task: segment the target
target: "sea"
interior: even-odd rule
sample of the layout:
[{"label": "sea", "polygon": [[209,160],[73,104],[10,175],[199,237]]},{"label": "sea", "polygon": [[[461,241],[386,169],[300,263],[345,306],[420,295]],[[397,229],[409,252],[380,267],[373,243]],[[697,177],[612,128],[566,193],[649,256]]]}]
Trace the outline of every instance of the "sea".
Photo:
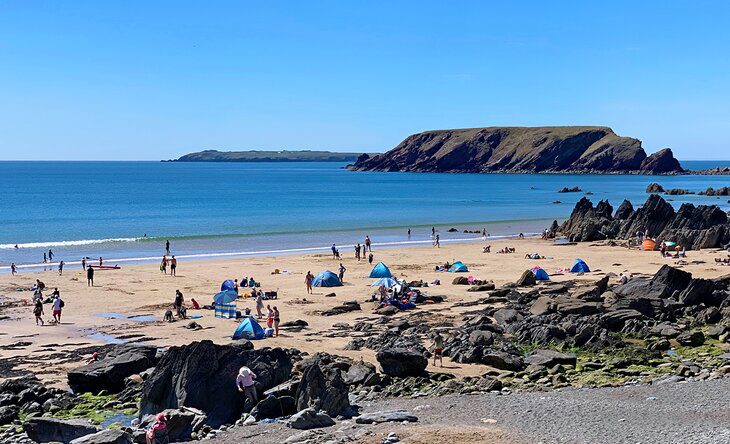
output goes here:
[{"label": "sea", "polygon": [[[329,250],[333,243],[345,254],[351,254],[354,244],[369,236],[376,247],[396,247],[431,244],[431,228],[437,229],[442,242],[482,242],[481,230],[489,231],[489,239],[540,232],[554,220],[565,220],[579,199],[587,195],[595,203],[606,198],[616,207],[626,198],[638,206],[647,199],[646,186],[655,181],[667,188],[684,188],[696,191],[730,185],[730,176],[573,175],[569,174],[449,174],[350,172],[342,164],[329,162],[267,163],[81,162],[17,162],[0,162],[0,271],[7,271],[12,262],[23,268],[51,268],[62,259],[67,265],[79,264],[82,258],[103,258],[107,265],[159,261],[165,252],[165,241],[170,240],[171,251],[179,260],[305,253]],[[670,196],[672,203],[715,204],[729,211],[728,197]],[[683,166],[691,170],[730,165],[730,161],[684,161]],[[557,193],[561,188],[578,186],[583,192]],[[43,254],[53,250],[52,264],[43,264]]]}]

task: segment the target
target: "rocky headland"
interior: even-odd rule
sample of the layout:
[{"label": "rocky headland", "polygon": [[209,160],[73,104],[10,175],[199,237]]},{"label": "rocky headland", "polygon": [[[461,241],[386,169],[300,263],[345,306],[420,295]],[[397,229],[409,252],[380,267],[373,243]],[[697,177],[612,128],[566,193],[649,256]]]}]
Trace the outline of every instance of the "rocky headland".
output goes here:
[{"label": "rocky headland", "polygon": [[391,150],[383,154],[372,156],[363,153],[349,169],[357,171],[449,172],[484,173],[496,172],[519,173],[617,173],[640,174],[676,174],[684,171],[668,147],[648,156],[638,139],[618,136],[609,127],[591,126],[568,126],[564,127],[494,127],[428,131],[412,135]]}]

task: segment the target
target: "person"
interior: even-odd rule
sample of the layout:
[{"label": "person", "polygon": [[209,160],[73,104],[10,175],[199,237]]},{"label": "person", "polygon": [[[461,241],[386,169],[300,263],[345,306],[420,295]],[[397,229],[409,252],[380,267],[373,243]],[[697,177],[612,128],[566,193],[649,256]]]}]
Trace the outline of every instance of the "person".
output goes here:
[{"label": "person", "polygon": [[166,240],[165,248],[166,252],[166,255],[169,255],[170,253],[170,241],[168,240]]},{"label": "person", "polygon": [[628,280],[627,276],[622,273],[620,273],[620,284],[623,285],[627,283],[628,281]]},{"label": "person", "polygon": [[83,257],[81,261],[82,269],[83,270],[85,271],[87,266],[86,257]]},{"label": "person", "polygon": [[53,253],[51,249],[49,249],[48,252],[49,261],[52,261],[53,259],[54,254]]},{"label": "person", "polygon": [[172,276],[176,276],[177,259],[176,259],[174,255],[173,255],[170,261],[170,275]]},{"label": "person", "polygon": [[433,245],[438,248],[440,248],[440,235],[436,233],[434,243]]},{"label": "person", "polygon": [[355,257],[357,261],[360,261],[361,257],[360,252],[360,245],[359,243],[354,247],[355,253]]},{"label": "person", "polygon": [[306,289],[308,294],[312,294],[313,290],[312,285],[313,287],[313,281],[314,277],[311,272],[312,271],[308,271],[305,280]]},{"label": "person", "polygon": [[524,235],[521,231],[519,234],[519,238],[522,239],[524,239]]},{"label": "person", "polygon": [[100,256],[99,259],[99,266],[101,267],[103,264],[103,257]]},{"label": "person", "polygon": [[234,290],[237,295],[239,294],[239,285],[237,277],[235,280],[234,278]]},{"label": "person", "polygon": [[43,290],[46,288],[45,283],[41,281],[38,279],[36,279],[36,284],[35,284],[37,289],[42,291]]},{"label": "person", "polygon": [[273,325],[275,332],[275,336],[279,336],[280,315],[279,311],[276,305],[273,308]]},{"label": "person", "polygon": [[371,245],[371,241],[369,237],[369,236],[366,235],[365,240],[365,246],[367,251],[371,252],[372,250]]},{"label": "person", "polygon": [[435,227],[432,227],[432,236],[431,234],[432,238],[435,237],[436,233],[435,231]]},{"label": "person", "polygon": [[177,292],[176,293],[173,305],[178,313],[178,317],[183,318],[184,318],[181,312],[184,302],[184,298],[182,293],[181,293],[179,289],[175,291]]},{"label": "person", "polygon": [[407,234],[410,239],[411,235],[411,230],[409,227],[408,232]]},{"label": "person", "polygon": [[11,263],[11,275],[16,275],[17,273],[17,267],[15,263]]},{"label": "person", "polygon": [[257,318],[260,319],[263,317],[263,310],[264,306],[263,299],[263,292],[258,292],[258,293],[255,300],[256,304]]},{"label": "person", "polygon": [[87,275],[87,286],[94,286],[94,270],[92,266],[88,266],[87,271],[86,269]]},{"label": "person", "polygon": [[438,358],[440,362],[440,366],[443,367],[443,338],[438,331],[437,331],[434,337],[432,346],[433,348],[433,365],[436,366],[436,359]]},{"label": "person", "polygon": [[160,265],[160,270],[165,274],[167,274],[167,265],[168,261],[165,255],[164,257],[164,254]]},{"label": "person", "polygon": [[244,393],[245,397],[254,405],[258,402],[254,379],[258,376],[246,366],[240,367],[240,369],[238,374],[236,378],[236,386],[239,391],[240,392]]},{"label": "person", "polygon": [[368,258],[368,262],[371,266],[374,257],[372,253],[369,253]]},{"label": "person", "polygon": [[99,357],[98,352],[93,352],[90,358],[87,359],[86,362],[87,365],[97,361],[99,360]]},{"label": "person", "polygon": [[339,277],[340,281],[343,281],[345,270],[346,272],[346,269],[342,263],[340,263],[339,268]]},{"label": "person", "polygon": [[273,327],[274,317],[274,313],[270,305],[266,305],[267,311],[267,321],[266,323],[268,328],[269,328]]},{"label": "person", "polygon": [[57,287],[56,287],[52,293],[51,293],[50,297],[52,298],[56,297],[60,297],[60,292]]},{"label": "person", "polygon": [[336,258],[337,252],[336,244],[333,243],[331,249],[333,256],[333,258]]},{"label": "person", "polygon": [[168,440],[167,419],[164,413],[159,413],[156,417],[154,422],[146,432],[146,444],[167,444]]},{"label": "person", "polygon": [[636,234],[637,245],[640,246],[643,244],[643,233],[640,229]]},{"label": "person", "polygon": [[33,312],[35,316],[36,324],[39,325],[43,326],[44,324],[42,317],[44,313],[42,300],[38,299],[36,299],[35,304],[33,311]]},{"label": "person", "polygon": [[248,283],[248,287],[250,288],[254,288],[256,284],[254,278],[252,277],[250,277]]},{"label": "person", "polygon": [[59,276],[61,276],[63,272],[63,268],[65,264],[63,260],[62,259],[59,263],[58,268]]},{"label": "person", "polygon": [[47,263],[48,261],[47,257],[47,253],[45,251],[43,254],[43,263]]},{"label": "person", "polygon": [[64,303],[60,296],[61,295],[59,295],[54,298],[52,306],[53,306],[53,319],[56,324],[60,324],[61,320],[62,310],[65,304]]}]

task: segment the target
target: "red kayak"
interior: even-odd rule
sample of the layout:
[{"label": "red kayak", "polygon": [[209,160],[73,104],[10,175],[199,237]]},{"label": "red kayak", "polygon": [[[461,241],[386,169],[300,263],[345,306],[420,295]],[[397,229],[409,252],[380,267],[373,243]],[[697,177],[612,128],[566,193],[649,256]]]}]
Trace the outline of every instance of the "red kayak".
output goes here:
[{"label": "red kayak", "polygon": [[89,265],[89,268],[100,269],[120,269],[121,267],[117,265],[112,266],[106,265]]}]

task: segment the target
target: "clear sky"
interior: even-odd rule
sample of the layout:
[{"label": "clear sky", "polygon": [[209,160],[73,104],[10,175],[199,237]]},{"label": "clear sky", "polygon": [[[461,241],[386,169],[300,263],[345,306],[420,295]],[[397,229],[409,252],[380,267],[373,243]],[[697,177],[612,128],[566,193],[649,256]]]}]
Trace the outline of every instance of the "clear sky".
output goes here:
[{"label": "clear sky", "polygon": [[68,1],[0,0],[0,159],[166,159],[202,149],[325,149],[340,151],[386,151],[411,133],[432,129],[504,125],[608,125],[621,135],[640,138],[649,153],[669,145],[680,159],[730,159],[730,2],[676,1],[576,2],[338,1]]}]

